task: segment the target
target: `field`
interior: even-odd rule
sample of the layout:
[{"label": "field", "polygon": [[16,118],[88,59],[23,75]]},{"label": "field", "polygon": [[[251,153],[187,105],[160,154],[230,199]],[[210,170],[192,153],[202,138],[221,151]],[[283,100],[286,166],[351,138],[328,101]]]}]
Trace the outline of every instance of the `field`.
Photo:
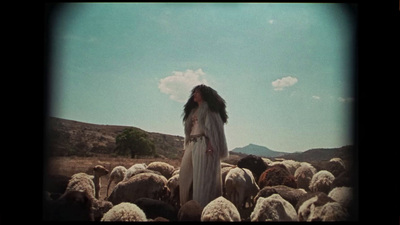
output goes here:
[{"label": "field", "polygon": [[[98,156],[94,157],[80,157],[73,156],[69,157],[50,157],[47,161],[48,166],[47,167],[48,174],[53,175],[59,175],[70,176],[76,173],[83,172],[93,175],[92,168],[96,165],[102,165],[111,172],[114,167],[120,165],[124,166],[128,168],[136,163],[144,163],[148,164],[154,161],[160,161],[168,163],[176,168],[180,166],[180,159],[151,158],[134,159],[123,157]],[[108,183],[109,175],[107,175],[100,178],[101,182],[100,199],[104,199],[106,196],[106,191]],[[109,193],[110,193],[115,185],[111,183]]]}]

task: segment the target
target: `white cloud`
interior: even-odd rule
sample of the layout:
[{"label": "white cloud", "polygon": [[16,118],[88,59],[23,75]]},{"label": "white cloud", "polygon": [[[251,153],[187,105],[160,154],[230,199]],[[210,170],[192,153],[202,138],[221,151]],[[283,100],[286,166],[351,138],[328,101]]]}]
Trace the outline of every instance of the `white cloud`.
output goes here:
[{"label": "white cloud", "polygon": [[312,96],[312,98],[316,100],[320,100],[321,99],[320,96]]},{"label": "white cloud", "polygon": [[269,25],[270,24],[272,24],[276,21],[272,19],[268,20]]},{"label": "white cloud", "polygon": [[298,82],[298,79],[294,77],[288,76],[286,77],[282,77],[284,78],[278,79],[276,80],[271,83],[274,88],[275,91],[280,91],[287,87],[288,87],[292,86]]},{"label": "white cloud", "polygon": [[189,69],[183,72],[179,71],[173,71],[171,76],[166,77],[162,79],[160,79],[158,87],[162,93],[169,95],[170,99],[182,103],[186,102],[190,95],[190,92],[194,86],[201,84],[209,85],[207,81],[204,77],[205,73],[204,73],[201,68],[195,71]]}]

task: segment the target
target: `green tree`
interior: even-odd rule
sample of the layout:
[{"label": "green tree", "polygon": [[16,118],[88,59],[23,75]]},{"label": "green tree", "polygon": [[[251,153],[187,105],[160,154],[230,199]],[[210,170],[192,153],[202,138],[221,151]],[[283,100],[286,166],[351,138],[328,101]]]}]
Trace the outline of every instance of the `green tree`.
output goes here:
[{"label": "green tree", "polygon": [[148,137],[147,133],[136,128],[130,127],[132,128],[127,128],[123,130],[123,132],[116,137],[116,144],[117,146],[115,150],[118,155],[130,155],[131,158],[135,158],[136,156],[143,155],[155,155],[155,146],[153,142]]}]

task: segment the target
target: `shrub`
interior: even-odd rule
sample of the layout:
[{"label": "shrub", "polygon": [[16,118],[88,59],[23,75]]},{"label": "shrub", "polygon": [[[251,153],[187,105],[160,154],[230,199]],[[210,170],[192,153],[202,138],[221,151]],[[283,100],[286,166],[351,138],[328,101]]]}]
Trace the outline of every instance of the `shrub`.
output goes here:
[{"label": "shrub", "polygon": [[117,147],[115,148],[115,152],[119,155],[130,155],[131,158],[134,158],[139,155],[155,155],[155,146],[153,142],[148,137],[147,133],[141,130],[136,128],[131,127],[124,129],[122,133],[117,135],[116,139],[116,143]]}]

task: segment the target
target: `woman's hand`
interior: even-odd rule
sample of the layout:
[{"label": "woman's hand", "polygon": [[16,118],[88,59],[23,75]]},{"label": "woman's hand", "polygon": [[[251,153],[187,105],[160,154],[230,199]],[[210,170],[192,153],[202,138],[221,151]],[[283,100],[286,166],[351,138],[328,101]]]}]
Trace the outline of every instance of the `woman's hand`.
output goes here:
[{"label": "woman's hand", "polygon": [[213,155],[211,154],[215,151],[214,150],[212,146],[210,141],[208,139],[207,144],[206,154],[208,154]]}]

